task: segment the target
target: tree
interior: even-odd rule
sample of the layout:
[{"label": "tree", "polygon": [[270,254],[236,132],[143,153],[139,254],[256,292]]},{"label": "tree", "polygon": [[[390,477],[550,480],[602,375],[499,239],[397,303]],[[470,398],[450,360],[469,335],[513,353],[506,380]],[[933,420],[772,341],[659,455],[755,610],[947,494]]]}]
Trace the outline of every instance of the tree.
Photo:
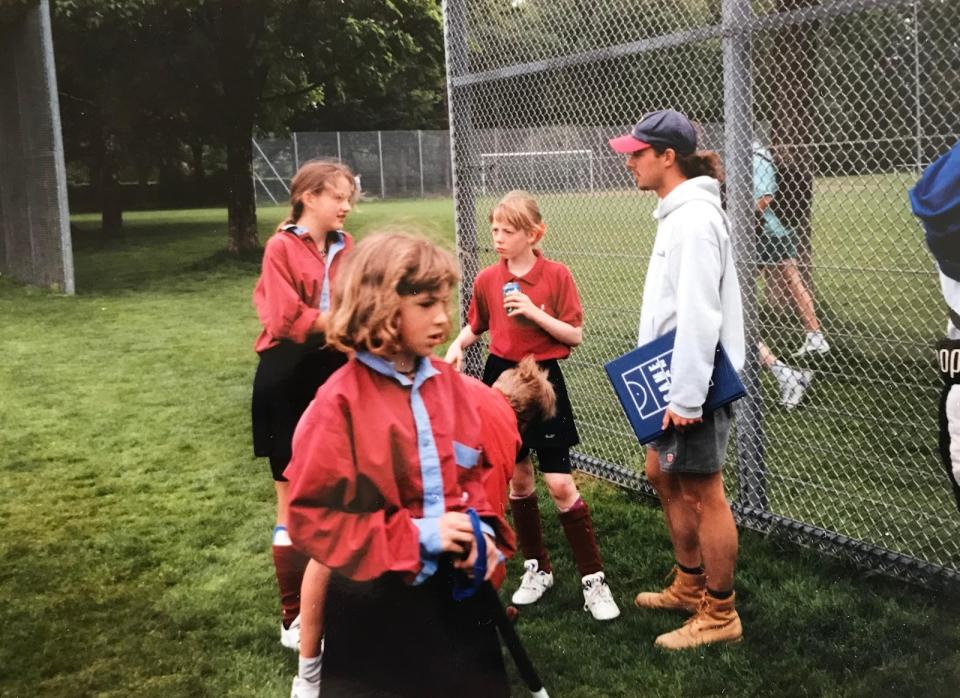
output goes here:
[{"label": "tree", "polygon": [[361,116],[371,128],[399,123],[406,111],[426,120],[442,114],[443,76],[441,14],[437,0],[139,0],[54,0],[55,38],[67,158],[85,162],[97,185],[105,231],[119,232],[122,222],[118,181],[120,170],[137,171],[142,181],[152,165],[164,171],[178,170],[188,149],[195,179],[203,178],[203,148],[211,143],[225,148],[227,166],[228,248],[237,254],[259,247],[251,167],[254,127],[268,131],[283,130],[296,114],[338,109],[345,120],[351,112]]},{"label": "tree", "polygon": [[306,107],[322,105],[351,94],[384,94],[386,85],[404,73],[405,66],[420,53],[419,36],[413,34],[425,25],[440,29],[440,5],[434,0],[352,0],[349,4],[338,0],[181,0],[177,5],[188,19],[192,30],[181,40],[189,45],[188,54],[198,59],[190,76],[194,89],[208,96],[206,117],[227,150],[227,169],[229,250],[239,253],[258,247],[251,163],[251,145],[255,124],[266,131],[283,128],[287,119]]},{"label": "tree", "polygon": [[122,229],[122,208],[118,189],[120,169],[131,151],[142,152],[151,141],[150,135],[158,133],[156,109],[151,109],[153,86],[140,78],[152,71],[150,51],[141,50],[137,40],[149,33],[150,15],[147,0],[84,2],[61,0],[53,4],[55,52],[67,159],[84,161],[99,199],[104,233],[119,234]]}]

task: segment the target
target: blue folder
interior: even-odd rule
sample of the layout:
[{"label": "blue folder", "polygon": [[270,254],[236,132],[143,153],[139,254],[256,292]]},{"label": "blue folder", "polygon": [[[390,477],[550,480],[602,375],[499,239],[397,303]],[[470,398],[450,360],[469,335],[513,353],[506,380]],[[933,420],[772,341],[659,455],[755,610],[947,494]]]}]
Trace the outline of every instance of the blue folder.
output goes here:
[{"label": "blue folder", "polygon": [[[670,371],[675,335],[674,330],[605,364],[605,369],[626,415],[640,443],[645,444],[659,437],[664,433],[661,427],[664,412],[667,408],[671,381]],[[703,407],[705,414],[744,396],[747,392],[722,346],[718,344],[709,388]]]}]

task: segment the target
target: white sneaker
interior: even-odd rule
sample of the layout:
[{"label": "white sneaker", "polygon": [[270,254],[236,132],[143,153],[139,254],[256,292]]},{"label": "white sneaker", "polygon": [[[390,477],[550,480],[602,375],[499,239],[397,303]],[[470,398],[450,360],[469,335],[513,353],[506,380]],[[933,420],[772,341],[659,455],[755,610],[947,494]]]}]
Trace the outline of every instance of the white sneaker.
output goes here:
[{"label": "white sneaker", "polygon": [[620,616],[620,611],[605,580],[604,572],[600,571],[596,573],[582,577],[582,588],[585,601],[584,610],[589,610],[596,620],[610,620]]},{"label": "white sneaker", "polygon": [[290,698],[319,698],[320,694],[320,681],[313,682],[296,675],[293,680]]},{"label": "white sneaker", "polygon": [[293,650],[299,650],[300,634],[300,616],[298,615],[292,622],[288,628],[284,628],[281,622],[280,642],[283,646]]},{"label": "white sneaker", "polygon": [[827,354],[831,348],[823,336],[822,332],[807,332],[804,343],[798,351],[793,354],[794,357],[802,357],[808,355],[822,355]]},{"label": "white sneaker", "polygon": [[525,571],[518,589],[512,596],[512,603],[519,605],[533,604],[541,598],[545,591],[553,586],[553,573],[539,570],[538,560],[530,559],[524,562]]},{"label": "white sneaker", "polygon": [[814,374],[813,370],[805,369],[801,370],[797,369],[793,369],[789,377],[781,382],[781,405],[790,410],[796,408],[800,403],[807,388],[811,382]]}]

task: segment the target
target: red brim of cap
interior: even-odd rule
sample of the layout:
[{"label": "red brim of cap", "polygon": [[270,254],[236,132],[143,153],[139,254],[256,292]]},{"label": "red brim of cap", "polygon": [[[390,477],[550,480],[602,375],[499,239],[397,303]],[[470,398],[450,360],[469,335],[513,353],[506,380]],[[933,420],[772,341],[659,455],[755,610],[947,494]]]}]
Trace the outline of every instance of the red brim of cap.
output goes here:
[{"label": "red brim of cap", "polygon": [[608,143],[615,152],[626,154],[636,152],[650,147],[650,144],[639,140],[628,134],[615,138],[609,139]]}]

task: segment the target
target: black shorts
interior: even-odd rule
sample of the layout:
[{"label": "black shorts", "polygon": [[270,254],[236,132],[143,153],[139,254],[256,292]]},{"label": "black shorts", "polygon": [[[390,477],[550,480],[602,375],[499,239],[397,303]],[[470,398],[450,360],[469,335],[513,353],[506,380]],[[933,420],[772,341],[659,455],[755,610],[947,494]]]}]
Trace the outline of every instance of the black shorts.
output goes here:
[{"label": "black shorts", "polygon": [[346,355],[330,348],[304,345],[286,341],[262,352],[254,380],[252,404],[252,418],[254,453],[259,457],[268,457],[274,481],[286,481],[283,472],[290,460],[293,433],[300,418],[322,384],[347,361]]},{"label": "black shorts", "polygon": [[[551,420],[531,425],[523,435],[523,443],[517,458],[517,462],[524,460],[532,449],[537,453],[538,465],[541,472],[567,474],[571,472],[569,449],[580,442],[569,397],[558,359],[551,359],[537,362],[539,366],[547,370],[549,379],[554,388],[556,396],[556,414]],[[491,386],[503,372],[516,366],[517,362],[510,361],[490,353],[484,368],[483,382]]]},{"label": "black shorts", "polygon": [[323,698],[346,697],[473,698],[508,698],[510,691],[498,635],[491,611],[476,596],[457,602],[452,597],[453,573],[449,564],[442,564],[430,579],[418,586],[408,584],[395,574],[387,574],[369,582],[352,581],[333,574],[325,606],[324,643],[321,683]]}]

